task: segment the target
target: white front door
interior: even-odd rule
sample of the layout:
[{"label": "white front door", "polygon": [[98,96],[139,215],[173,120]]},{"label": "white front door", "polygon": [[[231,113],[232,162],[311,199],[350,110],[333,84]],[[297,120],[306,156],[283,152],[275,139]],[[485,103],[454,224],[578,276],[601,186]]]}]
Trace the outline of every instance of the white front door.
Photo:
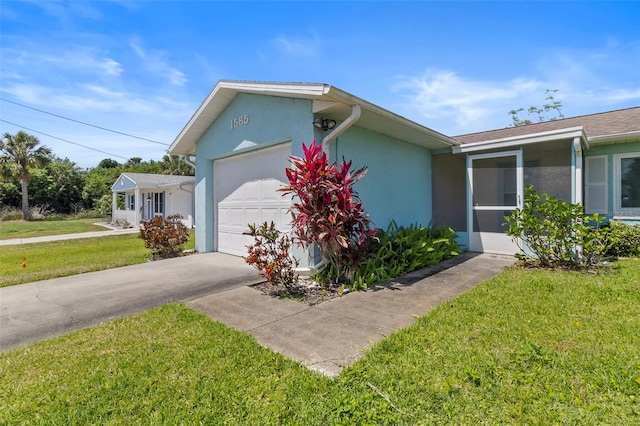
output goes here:
[{"label": "white front door", "polygon": [[495,153],[471,155],[467,156],[468,202],[469,251],[505,254],[514,254],[519,250],[512,238],[505,234],[507,228],[504,224],[506,218],[514,209],[522,207],[523,193],[523,168],[521,151],[508,151]]}]

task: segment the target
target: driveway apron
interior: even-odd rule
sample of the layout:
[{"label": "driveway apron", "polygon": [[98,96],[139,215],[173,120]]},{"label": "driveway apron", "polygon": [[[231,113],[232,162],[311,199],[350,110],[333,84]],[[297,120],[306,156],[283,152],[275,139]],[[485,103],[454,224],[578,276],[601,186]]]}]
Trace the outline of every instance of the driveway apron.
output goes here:
[{"label": "driveway apron", "polygon": [[261,280],[254,269],[246,264],[242,258],[218,253],[204,253],[177,258],[48,280],[0,288],[0,350],[6,350],[21,345],[49,338],[77,329],[99,324],[116,318],[123,317],[174,301],[186,301],[256,283]]}]

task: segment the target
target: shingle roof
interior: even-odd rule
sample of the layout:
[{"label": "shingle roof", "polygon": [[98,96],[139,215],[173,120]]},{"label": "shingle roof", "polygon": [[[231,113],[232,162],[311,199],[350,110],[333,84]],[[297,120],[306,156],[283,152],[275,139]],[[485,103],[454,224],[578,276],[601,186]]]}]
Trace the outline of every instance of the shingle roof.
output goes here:
[{"label": "shingle roof", "polygon": [[612,111],[563,119],[520,126],[456,136],[454,138],[463,144],[508,138],[582,126],[588,138],[602,136],[640,131],[640,106],[626,109]]},{"label": "shingle roof", "polygon": [[123,173],[123,175],[135,182],[139,188],[144,187],[157,187],[174,185],[195,183],[195,179],[194,176],[165,175],[159,174],[130,173]]}]

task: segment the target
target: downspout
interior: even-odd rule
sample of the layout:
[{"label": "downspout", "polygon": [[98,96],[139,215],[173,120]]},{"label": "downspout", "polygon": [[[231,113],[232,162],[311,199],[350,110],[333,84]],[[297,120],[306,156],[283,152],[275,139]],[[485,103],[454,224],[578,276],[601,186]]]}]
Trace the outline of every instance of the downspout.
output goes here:
[{"label": "downspout", "polygon": [[328,155],[329,151],[329,143],[335,139],[349,128],[360,118],[361,114],[361,106],[356,104],[352,106],[352,112],[350,116],[338,126],[329,134],[323,138],[322,142],[323,152]]},{"label": "downspout", "polygon": [[184,155],[184,157],[183,158],[186,163],[194,169],[196,168],[196,164],[190,159],[191,157],[191,155]]},{"label": "downspout", "polygon": [[[361,114],[361,109],[360,105],[356,104],[352,106],[352,111],[350,116],[346,119],[330,133],[322,139],[322,149],[325,154],[329,155],[329,143],[334,140],[348,129],[360,118]],[[303,271],[311,274],[319,269],[326,262],[322,259],[307,271]]]}]

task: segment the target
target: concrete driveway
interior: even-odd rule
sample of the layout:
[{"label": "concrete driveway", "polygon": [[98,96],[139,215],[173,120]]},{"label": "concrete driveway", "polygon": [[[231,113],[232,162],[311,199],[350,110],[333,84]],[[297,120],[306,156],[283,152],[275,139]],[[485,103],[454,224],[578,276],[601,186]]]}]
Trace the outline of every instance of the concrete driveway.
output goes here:
[{"label": "concrete driveway", "polygon": [[0,350],[6,350],[21,345],[49,338],[77,329],[95,325],[175,301],[186,301],[256,283],[261,281],[255,269],[247,265],[242,258],[218,253],[205,253],[165,260],[13,286],[0,289]]}]

